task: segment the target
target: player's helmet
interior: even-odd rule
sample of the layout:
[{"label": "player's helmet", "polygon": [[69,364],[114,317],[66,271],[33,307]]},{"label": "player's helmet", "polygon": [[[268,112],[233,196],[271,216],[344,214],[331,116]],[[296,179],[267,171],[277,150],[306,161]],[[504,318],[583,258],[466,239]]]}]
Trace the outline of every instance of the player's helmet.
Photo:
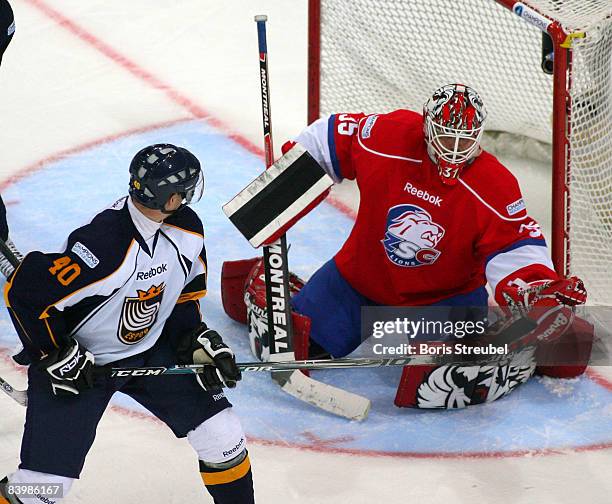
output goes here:
[{"label": "player's helmet", "polygon": [[177,193],[182,196],[184,205],[197,202],[201,197],[203,190],[203,176],[200,164],[197,158],[187,149],[170,144],[155,144],[144,148],[137,153],[131,162],[129,170],[130,174],[129,194],[145,207],[157,210],[165,211],[165,205],[172,194]]},{"label": "player's helmet", "polygon": [[437,165],[440,176],[443,182],[450,185],[455,184],[463,168],[480,154],[480,145],[487,113],[480,96],[473,88],[460,84],[450,84],[437,89],[429,100],[424,104],[424,125],[425,139],[429,155]]}]

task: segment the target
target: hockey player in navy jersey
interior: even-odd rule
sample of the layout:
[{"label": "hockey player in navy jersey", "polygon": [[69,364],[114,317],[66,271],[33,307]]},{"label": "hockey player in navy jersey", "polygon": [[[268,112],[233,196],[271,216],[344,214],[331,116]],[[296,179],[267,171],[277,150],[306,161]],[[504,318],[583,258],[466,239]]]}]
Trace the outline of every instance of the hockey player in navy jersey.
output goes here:
[{"label": "hockey player in navy jersey", "polygon": [[[254,502],[251,469],[242,426],[220,388],[233,387],[242,378],[232,351],[223,341],[220,335],[202,321],[198,302],[206,293],[207,266],[202,223],[194,211],[187,206],[200,198],[203,187],[202,167],[194,155],[185,149],[168,144],[156,144],[139,151],[131,162],[129,194],[95,216],[91,222],[71,233],[61,253],[30,252],[7,283],[4,298],[30,364],[28,372],[28,404],[19,469],[0,482],[0,504],[23,502],[9,492],[8,484],[22,486],[29,483],[62,484],[64,497],[80,474],[101,417],[115,391],[120,391],[132,397],[168,425],[177,437],[186,437],[197,453],[203,482],[217,504],[248,504]],[[207,364],[204,374],[159,379],[143,378],[101,378],[93,373],[96,366],[170,366],[178,362]],[[55,503],[62,499],[40,496],[26,502]]]}]

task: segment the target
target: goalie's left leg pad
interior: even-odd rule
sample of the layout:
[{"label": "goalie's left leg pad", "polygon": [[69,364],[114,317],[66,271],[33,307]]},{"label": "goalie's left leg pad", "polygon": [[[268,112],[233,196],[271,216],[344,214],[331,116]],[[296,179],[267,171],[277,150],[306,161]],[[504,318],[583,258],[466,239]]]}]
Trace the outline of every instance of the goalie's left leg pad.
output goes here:
[{"label": "goalie's left leg pad", "polygon": [[509,365],[499,366],[473,366],[457,365],[433,366],[410,366],[404,367],[394,404],[399,407],[409,407],[423,409],[455,409],[493,401],[509,393],[532,376],[536,366],[533,346],[515,353]]},{"label": "goalie's left leg pad", "polygon": [[234,261],[225,261],[222,266],[221,277],[221,290],[223,307],[227,315],[235,321],[245,324],[247,323],[247,308],[244,299],[247,278],[255,265],[262,259],[259,256],[254,258]]}]

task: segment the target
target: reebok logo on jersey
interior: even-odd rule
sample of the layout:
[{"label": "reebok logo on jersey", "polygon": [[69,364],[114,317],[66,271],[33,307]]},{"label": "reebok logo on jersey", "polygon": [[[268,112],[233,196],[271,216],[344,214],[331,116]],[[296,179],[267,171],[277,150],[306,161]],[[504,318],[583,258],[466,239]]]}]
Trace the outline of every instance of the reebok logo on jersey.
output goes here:
[{"label": "reebok logo on jersey", "polygon": [[167,264],[163,263],[162,265],[156,266],[151,267],[149,271],[143,272],[138,272],[136,278],[137,281],[141,281],[150,279],[154,277],[167,271]]},{"label": "reebok logo on jersey", "polygon": [[9,26],[7,30],[7,36],[11,36],[15,31],[15,21],[13,21]]},{"label": "reebok logo on jersey", "polygon": [[363,139],[367,139],[371,136],[371,132],[374,126],[377,119],[378,119],[378,115],[373,115],[375,116],[369,116],[366,120],[364,126],[362,130],[361,136]]},{"label": "reebok logo on jersey", "polygon": [[98,265],[100,261],[86,246],[79,242],[76,242],[73,246],[71,250],[72,252],[82,259],[85,264],[92,269]]},{"label": "reebok logo on jersey", "polygon": [[404,190],[408,193],[426,201],[436,206],[440,207],[443,199],[438,196],[433,195],[428,193],[427,191],[421,190],[414,186],[409,182],[405,184]]},{"label": "reebok logo on jersey", "polygon": [[522,197],[520,199],[508,205],[507,206],[506,208],[509,216],[515,215],[516,214],[523,210],[525,210],[526,206],[524,201]]}]

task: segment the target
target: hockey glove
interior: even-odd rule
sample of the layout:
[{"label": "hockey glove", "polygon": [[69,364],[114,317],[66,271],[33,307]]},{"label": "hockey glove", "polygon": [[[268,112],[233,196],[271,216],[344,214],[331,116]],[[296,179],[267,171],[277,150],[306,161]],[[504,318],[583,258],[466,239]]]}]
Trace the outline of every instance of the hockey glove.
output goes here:
[{"label": "hockey glove", "polygon": [[205,364],[203,372],[195,375],[199,385],[205,390],[217,390],[224,387],[234,388],[241,377],[240,369],[236,365],[234,353],[223,341],[219,334],[202,323],[184,336],[180,343],[177,351],[179,360],[183,364]]},{"label": "hockey glove", "polygon": [[94,356],[79,344],[77,340],[71,339],[70,344],[62,348],[55,351],[40,362],[39,366],[50,376],[53,393],[57,396],[72,396],[77,395],[85,390],[93,387]]},{"label": "hockey glove", "polygon": [[513,280],[503,289],[502,294],[510,309],[516,315],[526,316],[537,322],[538,326],[533,332],[534,339],[544,342],[550,342],[559,339],[573,323],[575,315],[575,306],[586,304],[587,293],[583,283],[579,278],[574,276],[565,279],[561,278],[556,280],[540,280],[527,283],[520,279]]}]

